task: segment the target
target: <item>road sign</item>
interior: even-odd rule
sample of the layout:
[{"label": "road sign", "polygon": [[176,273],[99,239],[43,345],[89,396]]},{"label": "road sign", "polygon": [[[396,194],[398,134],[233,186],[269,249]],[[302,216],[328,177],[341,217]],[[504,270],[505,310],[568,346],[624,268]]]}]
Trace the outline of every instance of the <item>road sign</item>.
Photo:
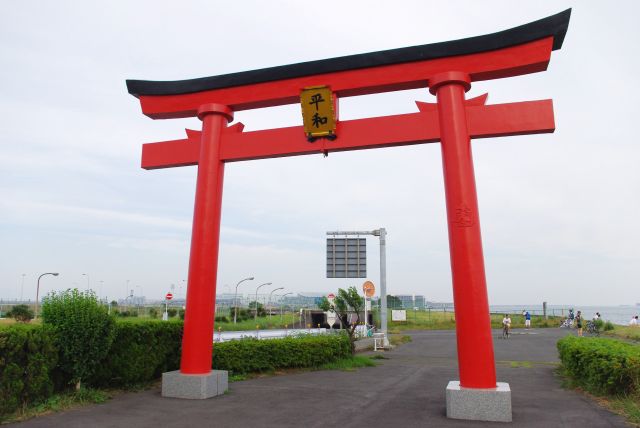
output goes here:
[{"label": "road sign", "polygon": [[334,325],[336,321],[337,317],[335,312],[330,310],[326,312],[327,321],[327,325],[328,323],[330,327]]},{"label": "road sign", "polygon": [[375,292],[375,288],[374,284],[370,281],[366,281],[363,285],[363,291],[366,297],[370,298],[374,296]]},{"label": "road sign", "polygon": [[397,322],[401,322],[406,321],[406,310],[392,310],[392,321]]},{"label": "road sign", "polygon": [[165,297],[166,300],[171,300],[173,298],[173,294],[169,292],[168,292]]},{"label": "road sign", "polygon": [[336,294],[331,293],[327,295],[327,300],[328,298],[329,303],[333,304],[334,301],[336,296],[334,295]]},{"label": "road sign", "polygon": [[366,238],[327,238],[327,278],[366,278]]}]

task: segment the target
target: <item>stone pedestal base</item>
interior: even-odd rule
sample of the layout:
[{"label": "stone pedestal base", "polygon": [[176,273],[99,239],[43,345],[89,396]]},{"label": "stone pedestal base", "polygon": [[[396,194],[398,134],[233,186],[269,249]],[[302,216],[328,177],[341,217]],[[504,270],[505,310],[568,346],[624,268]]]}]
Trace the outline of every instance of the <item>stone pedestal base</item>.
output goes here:
[{"label": "stone pedestal base", "polygon": [[508,383],[498,382],[496,388],[485,389],[467,388],[460,387],[460,381],[450,381],[446,389],[446,412],[448,418],[484,421],[512,422],[511,391]]},{"label": "stone pedestal base", "polygon": [[228,371],[214,370],[207,374],[195,375],[183,374],[178,370],[175,371],[163,373],[162,378],[162,396],[167,397],[189,399],[205,399],[224,394],[228,387]]}]

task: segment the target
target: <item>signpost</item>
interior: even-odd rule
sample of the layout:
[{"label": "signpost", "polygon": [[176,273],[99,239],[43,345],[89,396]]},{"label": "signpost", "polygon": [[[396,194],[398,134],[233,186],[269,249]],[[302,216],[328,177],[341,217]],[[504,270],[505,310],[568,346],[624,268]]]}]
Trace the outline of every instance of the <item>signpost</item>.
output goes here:
[{"label": "signpost", "polygon": [[[389,339],[387,336],[387,242],[387,231],[383,226],[379,229],[368,231],[363,231],[347,232],[343,231],[327,232],[327,235],[333,236],[333,238],[327,238],[327,278],[338,278],[338,276],[330,276],[329,255],[330,257],[329,243],[331,239],[338,240],[335,236],[354,236],[359,237],[352,241],[360,240],[359,236],[368,235],[372,235],[380,238],[380,330],[384,335],[384,347],[389,346]],[[364,271],[366,274],[366,251],[363,256],[357,255],[365,260]],[[351,257],[352,261],[355,257],[353,253],[353,244],[351,244]],[[347,252],[349,245],[347,242],[345,251]],[[348,238],[346,238],[339,241],[348,241]],[[345,262],[345,266],[350,265]],[[367,239],[361,239],[366,242]],[[337,253],[334,250],[333,254]],[[353,272],[353,267],[350,271]]]},{"label": "signpost", "polygon": [[375,288],[374,284],[370,281],[366,281],[363,285],[364,301],[364,306],[365,328],[365,333],[368,334],[368,310],[370,310],[369,299],[374,296],[375,292]]},{"label": "signpost", "polygon": [[334,310],[330,309],[326,312],[327,323],[330,327],[332,329],[337,319],[337,316]]},{"label": "signpost", "polygon": [[170,292],[168,292],[165,296],[165,311],[163,314],[163,321],[168,321],[168,301],[169,301],[173,298],[173,294]]}]

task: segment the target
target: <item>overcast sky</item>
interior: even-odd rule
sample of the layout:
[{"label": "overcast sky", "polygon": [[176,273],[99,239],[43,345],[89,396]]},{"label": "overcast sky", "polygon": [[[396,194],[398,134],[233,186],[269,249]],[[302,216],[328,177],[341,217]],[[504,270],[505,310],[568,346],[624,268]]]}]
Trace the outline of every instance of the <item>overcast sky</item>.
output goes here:
[{"label": "overcast sky", "polygon": [[[35,298],[36,278],[42,272],[60,272],[60,276],[42,278],[42,293],[74,286],[94,288],[110,298],[123,298],[128,288],[149,298],[160,298],[174,283],[180,295],[187,274],[196,167],[144,171],[139,167],[142,143],[182,138],[186,127],[200,129],[198,119],[154,121],[142,115],[138,101],[126,92],[125,79],[171,80],[192,78],[462,38],[511,28],[574,7],[563,49],[554,52],[547,72],[522,77],[474,83],[468,98],[489,92],[489,104],[553,98],[557,131],[553,134],[476,140],[473,148],[489,295],[491,304],[631,304],[640,301],[640,181],[638,127],[640,90],[638,2],[564,2],[290,1],[180,2],[170,1],[52,2],[26,0],[0,3],[0,298]],[[415,146],[233,163],[226,167],[218,281],[218,292],[228,292],[243,277],[255,276],[255,281],[241,284],[240,291],[255,292],[255,286],[268,281],[291,292],[330,291],[364,281],[325,279],[325,232],[332,229],[388,229],[388,292],[392,294],[422,294],[432,301],[452,301],[452,294],[441,161],[439,143]],[[340,100],[341,120],[418,111],[413,101],[435,101],[426,89]],[[298,105],[236,113],[248,130],[301,124]],[[379,278],[377,238],[369,238],[368,276],[377,286]]]}]

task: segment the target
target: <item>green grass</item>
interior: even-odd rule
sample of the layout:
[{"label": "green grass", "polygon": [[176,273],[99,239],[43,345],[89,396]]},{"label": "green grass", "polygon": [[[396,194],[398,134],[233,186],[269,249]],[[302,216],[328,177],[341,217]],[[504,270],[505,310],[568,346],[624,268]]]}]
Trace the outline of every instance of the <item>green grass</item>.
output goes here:
[{"label": "green grass", "polygon": [[337,360],[333,362],[327,363],[319,367],[319,369],[324,370],[334,370],[353,371],[358,368],[365,367],[371,367],[377,365],[372,357],[355,355],[347,358]]},{"label": "green grass", "polygon": [[[452,312],[430,311],[417,311],[407,310],[407,322],[389,322],[389,333],[398,333],[408,330],[432,330],[455,329],[455,314]],[[543,316],[532,315],[532,327],[536,328],[557,327],[560,323],[561,317],[549,316],[547,321]],[[511,314],[512,324],[512,328],[524,328],[524,317],[519,314]],[[499,314],[491,314],[491,328],[502,328],[502,323],[503,315]]]},{"label": "green grass", "polygon": [[368,357],[373,360],[383,360],[388,359],[390,358],[383,356],[385,355],[380,354],[376,354]]},{"label": "green grass", "polygon": [[557,372],[562,378],[562,388],[577,390],[602,406],[613,412],[622,416],[630,423],[636,426],[640,426],[640,396],[620,395],[598,396],[592,394],[582,389],[572,378],[565,374],[563,368],[559,367]]},{"label": "green grass", "polygon": [[609,399],[606,405],[608,407],[613,411],[624,416],[629,421],[637,426],[640,425],[640,396],[633,397],[631,396],[623,396],[621,397],[616,397]]},{"label": "green grass", "polygon": [[640,326],[624,326],[614,325],[614,329],[609,331],[602,332],[601,334],[604,335],[620,338],[628,340],[636,341],[640,341]]},{"label": "green grass", "polygon": [[4,415],[2,421],[4,423],[23,421],[35,417],[54,412],[62,411],[89,404],[100,404],[105,402],[113,396],[108,392],[103,390],[88,388],[83,388],[78,391],[69,392],[56,394],[41,402],[35,403],[17,411],[10,415]]},{"label": "green grass", "polygon": [[532,366],[532,362],[528,361],[510,361],[510,366],[513,368],[520,368],[518,367],[527,368],[531,368]]},{"label": "green grass", "polygon": [[411,336],[407,335],[399,334],[390,334],[389,337],[389,341],[391,345],[396,346],[411,342],[412,340]]},{"label": "green grass", "polygon": [[233,382],[242,381],[249,379],[251,377],[247,374],[233,374],[229,375],[229,382]]}]

